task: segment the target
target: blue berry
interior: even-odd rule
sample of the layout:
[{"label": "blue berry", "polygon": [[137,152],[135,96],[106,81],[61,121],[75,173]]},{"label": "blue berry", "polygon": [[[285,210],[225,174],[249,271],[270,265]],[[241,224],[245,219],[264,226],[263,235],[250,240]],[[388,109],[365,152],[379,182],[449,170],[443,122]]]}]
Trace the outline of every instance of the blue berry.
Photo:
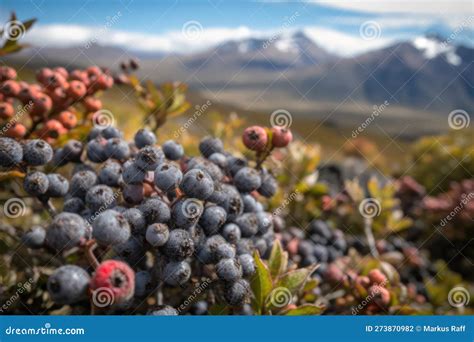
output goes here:
[{"label": "blue berry", "polygon": [[97,183],[97,178],[96,174],[92,171],[80,171],[75,173],[70,182],[70,187],[69,192],[72,196],[77,197],[84,199],[87,191]]},{"label": "blue berry", "polygon": [[224,208],[220,207],[216,205],[210,205],[205,207],[203,212],[199,220],[199,224],[202,228],[206,235],[212,235],[217,233],[222,225],[226,222],[227,214]]},{"label": "blue berry", "polygon": [[238,279],[237,281],[226,284],[224,293],[224,297],[228,304],[235,306],[240,306],[244,304],[246,300],[250,297],[250,286],[248,282],[244,279]]},{"label": "blue berry", "polygon": [[231,221],[243,213],[244,206],[242,198],[240,194],[237,189],[233,186],[228,184],[222,184],[222,190],[223,194],[222,196],[222,200],[216,203],[217,204],[225,209],[227,213],[227,219]]},{"label": "blue berry", "polygon": [[88,190],[86,194],[85,201],[86,205],[93,211],[102,211],[114,206],[116,202],[116,199],[118,196],[112,189],[106,185],[96,185]]},{"label": "blue berry", "polygon": [[209,161],[210,161],[218,166],[222,169],[226,169],[227,165],[227,158],[224,154],[216,152],[209,156]]},{"label": "blue berry", "polygon": [[86,237],[87,231],[87,224],[82,217],[76,214],[64,212],[56,215],[47,229],[45,243],[50,247],[58,251],[66,250],[75,247],[80,243],[82,239]]},{"label": "blue berry", "polygon": [[170,235],[168,226],[165,224],[158,223],[154,223],[154,224],[148,226],[147,230],[146,231],[146,239],[149,244],[154,247],[159,247],[164,245],[168,240]]},{"label": "blue berry", "polygon": [[164,155],[161,149],[157,147],[151,146],[145,146],[137,153],[135,162],[137,166],[141,169],[145,171],[154,171],[164,160]]},{"label": "blue berry", "polygon": [[25,191],[29,194],[33,196],[38,196],[43,195],[47,192],[49,185],[49,180],[46,174],[41,172],[38,171],[27,174],[23,183]]},{"label": "blue berry", "polygon": [[63,208],[63,212],[67,212],[79,214],[80,213],[85,209],[85,205],[84,202],[81,198],[77,197],[72,197],[70,198],[64,202]]},{"label": "blue berry", "polygon": [[154,133],[146,129],[141,129],[136,132],[134,139],[135,144],[139,149],[149,145],[155,145],[157,140],[156,141],[156,137]]},{"label": "blue berry", "polygon": [[261,186],[261,179],[260,175],[258,171],[252,168],[247,167],[243,167],[236,173],[233,180],[234,184],[240,192],[249,192],[253,191],[257,189]]},{"label": "blue berry", "polygon": [[45,141],[41,139],[34,139],[36,140],[31,140],[27,142],[24,146],[23,151],[23,159],[25,163],[31,166],[38,166],[47,164],[53,157],[53,150],[49,144]]},{"label": "blue berry", "polygon": [[197,223],[202,214],[204,209],[202,204],[199,200],[191,198],[182,198],[177,200],[172,207],[171,212],[172,220],[173,224],[177,227],[184,228],[188,228],[192,226]]},{"label": "blue berry", "polygon": [[218,260],[225,259],[231,259],[235,257],[236,255],[236,251],[235,247],[234,247],[228,243],[223,243],[218,246],[216,250],[216,256]]},{"label": "blue berry", "polygon": [[113,138],[108,140],[106,145],[105,147],[105,151],[108,157],[111,158],[118,160],[124,160],[130,157],[130,148],[127,142],[126,141],[119,138]]},{"label": "blue berry", "polygon": [[93,230],[93,236],[99,244],[104,245],[117,245],[123,243],[129,239],[130,235],[130,227],[125,217],[120,213],[110,209],[103,212],[96,217],[92,224]]},{"label": "blue berry", "polygon": [[242,237],[250,237],[254,235],[258,232],[258,222],[257,215],[254,213],[245,213],[235,219],[235,223],[238,225],[242,234]]},{"label": "blue berry", "polygon": [[62,149],[62,157],[63,157],[65,161],[72,162],[80,162],[81,160],[81,156],[84,148],[83,143],[77,140],[72,139],[67,142]]},{"label": "blue berry", "polygon": [[45,241],[46,233],[45,229],[43,227],[39,226],[34,226],[28,231],[23,235],[21,240],[23,244],[29,248],[36,249],[43,247]]},{"label": "blue berry", "polygon": [[199,261],[205,264],[209,264],[217,262],[219,259],[217,254],[217,250],[219,246],[226,243],[225,239],[220,235],[213,235],[204,240],[199,246],[198,251],[198,257]]},{"label": "blue berry", "polygon": [[226,223],[222,229],[222,236],[229,242],[235,244],[240,240],[241,236],[241,232],[239,226],[233,223]]},{"label": "blue berry", "polygon": [[199,149],[202,155],[206,158],[210,156],[214,153],[223,153],[224,149],[223,144],[221,140],[217,138],[208,137],[204,137],[206,138],[202,139],[199,145]]},{"label": "blue berry", "polygon": [[267,212],[257,212],[256,215],[258,227],[258,232],[261,236],[262,235],[266,234],[268,231],[272,231],[273,229],[273,215]]},{"label": "blue berry", "polygon": [[168,241],[166,243],[163,247],[163,253],[168,257],[173,260],[177,260],[178,261],[183,260],[192,255],[194,251],[194,244],[192,239],[190,235],[187,231],[180,229],[175,229],[170,232]]},{"label": "blue berry", "polygon": [[244,205],[244,212],[258,212],[260,209],[259,203],[255,198],[255,197],[250,194],[244,194],[243,193],[242,198]]},{"label": "blue berry", "polygon": [[332,239],[332,234],[331,229],[324,220],[315,220],[310,223],[309,230],[311,233],[319,235],[328,240]]},{"label": "blue berry", "polygon": [[143,214],[148,224],[159,223],[166,223],[170,220],[171,214],[169,206],[164,202],[158,198],[149,198],[144,203],[140,205],[139,209]]},{"label": "blue berry", "polygon": [[261,184],[259,188],[257,189],[258,193],[265,197],[269,198],[275,195],[276,192],[278,188],[278,184],[276,180],[271,174],[267,172],[263,172],[261,176]]},{"label": "blue berry", "polygon": [[154,181],[156,186],[162,191],[167,193],[177,188],[181,182],[183,176],[181,170],[176,166],[170,163],[164,162],[155,170],[154,177]]},{"label": "blue berry", "polygon": [[106,139],[119,138],[121,138],[121,131],[116,128],[112,126],[108,126],[101,131],[101,135]]},{"label": "blue berry", "polygon": [[139,184],[143,182],[146,174],[142,169],[138,167],[134,160],[129,160],[123,164],[123,168],[122,175],[123,181],[127,184]]},{"label": "blue berry", "polygon": [[162,146],[163,151],[167,159],[175,161],[176,160],[178,160],[182,158],[184,154],[184,150],[182,146],[178,143],[172,140],[167,140]]},{"label": "blue berry", "polygon": [[214,183],[210,176],[204,171],[196,169],[187,171],[180,185],[180,189],[189,197],[196,198],[204,200],[211,196],[214,190]]},{"label": "blue berry", "polygon": [[201,300],[192,304],[191,308],[190,309],[190,313],[193,315],[201,316],[204,315],[208,315],[208,304],[205,300]]},{"label": "blue berry", "polygon": [[88,142],[86,147],[87,157],[89,160],[95,163],[101,163],[107,160],[109,156],[108,155],[105,148],[106,144],[106,140],[105,140],[101,137],[99,137],[95,139]]},{"label": "blue berry", "polygon": [[139,209],[135,208],[129,208],[124,211],[123,214],[130,226],[132,234],[136,236],[140,236],[140,235],[144,236],[147,228],[147,225],[146,220],[144,215]]},{"label": "blue berry", "polygon": [[231,156],[228,156],[227,161],[227,169],[231,176],[234,176],[238,171],[244,167],[247,167],[248,163],[247,160],[244,159]]},{"label": "blue berry", "polygon": [[0,166],[5,167],[11,167],[21,162],[23,158],[23,150],[21,145],[14,140],[10,138],[1,137],[0,140]]},{"label": "blue berry", "polygon": [[87,291],[89,286],[90,278],[89,274],[82,268],[74,265],[66,265],[58,268],[48,279],[47,286],[48,292],[54,302],[58,304],[73,304],[86,298],[87,298]]},{"label": "blue berry", "polygon": [[122,172],[122,166],[117,162],[110,160],[108,160],[101,168],[98,175],[99,183],[114,187],[118,186],[120,184]]},{"label": "blue berry", "polygon": [[142,184],[128,184],[122,188],[122,195],[125,201],[130,204],[138,204],[142,202],[144,198],[144,185]]},{"label": "blue berry", "polygon": [[236,259],[232,259],[223,259],[218,262],[216,266],[216,271],[218,276],[221,280],[228,281],[235,281],[242,277],[242,269],[240,263]]},{"label": "blue berry", "polygon": [[242,268],[243,274],[243,276],[247,277],[253,275],[255,272],[255,263],[253,258],[252,255],[248,254],[242,254],[238,257]]},{"label": "blue berry", "polygon": [[223,171],[215,164],[206,159],[205,159],[201,157],[197,157],[193,158],[188,162],[187,167],[188,171],[194,169],[196,169],[201,170],[205,172],[215,181],[220,181],[223,179],[224,175]]},{"label": "blue berry", "polygon": [[153,290],[152,287],[153,281],[152,283],[152,278],[150,272],[146,271],[140,271],[135,274],[135,288],[134,295],[137,297],[142,298],[146,296]]},{"label": "blue berry", "polygon": [[61,175],[60,174],[52,173],[54,174],[49,174],[47,175],[49,183],[48,188],[46,195],[49,197],[58,198],[63,197],[68,193],[69,187],[69,183],[67,179]]},{"label": "blue berry", "polygon": [[171,261],[164,266],[163,273],[162,277],[164,282],[169,285],[174,286],[180,286],[185,284],[189,279],[191,275],[191,268],[188,262],[184,261]]}]

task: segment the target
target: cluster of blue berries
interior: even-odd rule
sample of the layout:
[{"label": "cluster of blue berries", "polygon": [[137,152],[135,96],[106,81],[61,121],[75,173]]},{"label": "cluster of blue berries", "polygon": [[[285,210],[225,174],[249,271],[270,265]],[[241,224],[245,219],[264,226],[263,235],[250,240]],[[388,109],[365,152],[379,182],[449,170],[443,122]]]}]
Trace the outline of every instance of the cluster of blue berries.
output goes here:
[{"label": "cluster of blue berries", "polygon": [[[274,196],[278,183],[266,168],[253,168],[248,160],[225,151],[222,140],[208,136],[199,142],[200,156],[186,156],[183,147],[171,139],[158,146],[156,134],[146,129],[139,130],[131,143],[124,140],[122,132],[112,126],[92,128],[85,141],[71,140],[55,150],[46,142],[40,139],[18,142],[9,138],[0,138],[0,165],[4,168],[19,168],[26,173],[23,184],[25,192],[41,201],[53,216],[48,227],[35,226],[23,235],[23,244],[32,249],[44,248],[57,255],[75,248],[89,252],[89,257],[104,256],[125,263],[134,271],[134,282],[125,270],[121,273],[128,281],[114,278],[114,265],[108,265],[105,278],[116,279],[110,283],[118,297],[127,299],[112,309],[119,310],[135,307],[157,292],[164,293],[164,300],[168,306],[153,307],[148,313],[155,315],[179,313],[176,308],[184,298],[175,295],[177,287],[183,295],[192,283],[210,282],[209,293],[184,311],[194,314],[206,314],[211,303],[225,303],[245,313],[251,313],[249,303],[250,291],[249,278],[256,272],[253,255],[256,250],[263,256],[268,256],[275,238],[274,226],[275,216],[265,210],[258,198]],[[73,304],[91,297],[90,282],[94,283],[93,266],[66,265],[57,269],[48,282],[48,290],[53,301],[59,304]],[[165,295],[169,289],[174,294],[172,298]],[[86,248],[94,243],[95,252]],[[133,284],[132,295],[127,287]]]}]

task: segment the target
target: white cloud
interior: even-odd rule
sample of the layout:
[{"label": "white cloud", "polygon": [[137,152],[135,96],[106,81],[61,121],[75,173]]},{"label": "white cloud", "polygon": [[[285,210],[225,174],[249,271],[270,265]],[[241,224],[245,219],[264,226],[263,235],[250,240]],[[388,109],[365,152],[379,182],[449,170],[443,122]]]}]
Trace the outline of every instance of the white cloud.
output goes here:
[{"label": "white cloud", "polygon": [[325,6],[361,12],[386,14],[391,13],[424,14],[430,14],[439,16],[443,16],[455,14],[464,15],[473,13],[473,2],[470,0],[332,0],[311,0],[310,2]]},{"label": "white cloud", "polygon": [[[24,39],[34,45],[60,47],[86,47],[94,43],[105,46],[119,47],[139,52],[162,53],[189,53],[201,51],[229,40],[240,40],[248,38],[259,38],[266,39],[281,33],[288,40],[288,35],[296,30],[279,30],[257,31],[247,27],[227,28],[205,28],[198,34],[188,36],[181,31],[173,31],[161,34],[140,33],[73,25],[45,25],[38,26],[30,31]],[[373,40],[365,40],[359,34],[352,35],[324,27],[306,27],[302,31],[320,46],[328,51],[341,56],[350,56],[385,46],[393,42],[394,38],[382,36]]]},{"label": "white cloud", "polygon": [[320,46],[324,48],[328,51],[335,54],[346,57],[355,55],[375,49],[383,47],[393,43],[395,39],[387,37],[386,38],[380,37],[372,40],[364,39],[359,35],[349,35],[335,30],[317,27],[309,27],[304,29],[305,34],[318,44]]},{"label": "white cloud", "polygon": [[203,29],[196,33],[187,35],[181,31],[173,31],[161,34],[156,34],[140,33],[116,30],[109,28],[92,27],[73,25],[64,25],[48,25],[38,26],[32,29],[25,37],[25,41],[29,42],[35,45],[60,47],[83,46],[87,46],[95,43],[105,46],[114,46],[144,52],[182,53],[198,51],[231,39],[238,40],[248,38],[254,36],[263,36],[262,32],[253,31],[246,27],[228,28],[213,28]]}]

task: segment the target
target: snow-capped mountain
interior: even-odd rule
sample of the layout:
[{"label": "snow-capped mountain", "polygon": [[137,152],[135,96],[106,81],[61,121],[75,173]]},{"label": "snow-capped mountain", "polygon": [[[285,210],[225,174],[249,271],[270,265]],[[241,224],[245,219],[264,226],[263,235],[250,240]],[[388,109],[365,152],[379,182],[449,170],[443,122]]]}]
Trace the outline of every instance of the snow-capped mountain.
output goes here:
[{"label": "snow-capped mountain", "polygon": [[456,66],[460,65],[462,61],[460,56],[456,54],[456,47],[443,40],[437,36],[420,36],[413,39],[412,44],[418,49],[423,52],[423,56],[428,59],[432,59],[440,56],[444,56],[449,63]]},{"label": "snow-capped mountain", "polygon": [[[276,97],[290,107],[293,101],[297,101],[296,105],[301,105],[301,99],[312,102],[343,103],[348,100],[373,105],[388,101],[393,105],[441,113],[459,108],[471,112],[474,108],[474,48],[467,46],[452,45],[448,40],[432,35],[422,36],[406,41],[396,42],[389,46],[369,51],[353,57],[341,57],[328,52],[325,46],[318,45],[305,32],[300,31],[263,38],[259,37],[227,41],[202,52],[176,55],[140,55],[142,76],[158,81],[169,80],[179,80],[189,83],[193,89],[215,92],[220,95],[227,94],[224,100],[237,98],[239,94],[247,94],[245,101],[273,105]],[[49,65],[66,65],[70,68],[92,64],[105,65],[117,69],[119,61],[134,54],[133,52],[98,46],[94,46],[83,52],[80,48],[44,49],[38,55],[32,48],[9,59],[14,62],[38,67],[48,61]]]}]

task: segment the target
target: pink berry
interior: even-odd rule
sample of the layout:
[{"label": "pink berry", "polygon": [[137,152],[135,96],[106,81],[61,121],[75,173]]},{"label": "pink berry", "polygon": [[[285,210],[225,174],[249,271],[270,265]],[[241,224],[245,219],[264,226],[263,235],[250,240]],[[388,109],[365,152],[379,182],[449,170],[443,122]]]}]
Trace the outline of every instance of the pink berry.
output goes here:
[{"label": "pink berry", "polygon": [[95,272],[90,285],[91,294],[94,300],[95,291],[98,297],[100,295],[99,291],[108,291],[112,298],[111,305],[124,302],[132,297],[134,293],[135,283],[135,273],[128,265],[120,261],[114,260],[106,260],[99,265]]},{"label": "pink berry", "polygon": [[273,127],[272,128],[272,143],[274,147],[280,148],[285,147],[292,141],[293,137],[291,132],[288,128],[280,126],[275,126]]},{"label": "pink berry", "polygon": [[368,274],[368,276],[372,284],[384,286],[385,283],[386,285],[387,280],[386,276],[378,269],[372,269]]},{"label": "pink berry", "polygon": [[246,128],[244,132],[242,137],[244,145],[251,150],[256,151],[263,151],[267,144],[268,140],[268,136],[266,131],[263,127],[259,126],[253,126]]}]

